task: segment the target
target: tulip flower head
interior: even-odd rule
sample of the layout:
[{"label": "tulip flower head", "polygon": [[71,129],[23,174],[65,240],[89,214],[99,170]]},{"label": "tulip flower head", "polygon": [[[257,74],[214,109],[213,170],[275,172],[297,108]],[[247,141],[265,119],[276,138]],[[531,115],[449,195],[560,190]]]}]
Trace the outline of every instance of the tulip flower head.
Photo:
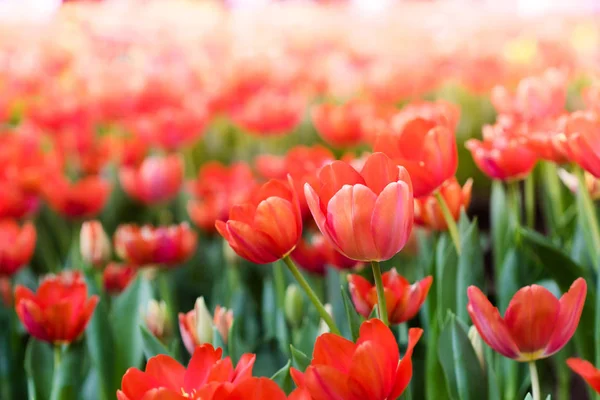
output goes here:
[{"label": "tulip flower head", "polygon": [[408,347],[401,360],[395,337],[389,329],[379,319],[372,319],[361,324],[358,341],[354,343],[337,335],[326,333],[317,338],[311,363],[304,373],[292,368],[291,373],[293,379],[301,391],[305,391],[315,400],[337,399],[352,400],[378,400],[397,399],[404,391],[412,378],[412,352],[423,331],[417,328],[410,328]]},{"label": "tulip flower head", "polygon": [[365,133],[363,127],[365,119],[373,113],[369,104],[364,102],[356,101],[350,101],[342,105],[328,104],[321,104],[314,107],[311,113],[313,123],[317,131],[324,140],[333,146],[338,147],[352,147],[357,145],[364,141],[365,137]]},{"label": "tulip flower head", "polygon": [[468,287],[468,311],[481,337],[492,349],[506,357],[523,362],[533,361],[551,356],[564,347],[574,334],[580,319],[586,296],[587,285],[583,278],[578,278],[567,292],[560,299],[556,299],[552,293],[543,287],[538,285],[527,286],[519,290],[514,296],[510,302],[503,319],[497,310],[477,287],[472,286]]},{"label": "tulip flower head", "polygon": [[288,255],[294,250],[302,234],[302,220],[298,197],[291,178],[287,182],[279,180],[270,180],[259,188],[253,197],[253,201],[233,206],[227,222],[217,221],[215,226],[218,232],[223,236],[238,255],[252,262],[259,264],[271,263]]},{"label": "tulip flower head", "polygon": [[142,314],[148,329],[155,337],[162,341],[168,336],[169,326],[167,307],[164,301],[159,302],[152,298],[148,303],[146,310]]},{"label": "tulip flower head", "polygon": [[347,257],[337,251],[331,244],[319,231],[311,234],[307,237],[300,240],[295,250],[291,253],[291,257],[298,265],[298,266],[306,271],[321,275],[325,275],[326,271],[326,266],[328,265],[341,270],[350,270],[360,268],[363,264]]},{"label": "tulip flower head", "polygon": [[350,259],[361,261],[381,261],[389,259],[399,252],[409,239],[413,223],[413,201],[411,180],[407,172],[403,167],[399,167],[383,153],[374,153],[366,161],[360,172],[345,162],[336,161],[322,168],[319,173],[319,185],[314,187],[307,183],[304,188],[308,205],[317,225],[324,236],[333,246],[338,251]]},{"label": "tulip flower head", "polygon": [[[586,171],[584,171],[584,177],[586,185],[586,189],[594,201],[600,199],[600,179],[594,176]],[[579,181],[577,177],[561,167],[558,171],[558,175],[564,185],[573,193],[577,193],[579,186]]]},{"label": "tulip flower head", "polygon": [[179,155],[171,155],[165,157],[155,156],[151,156],[145,159],[139,167],[123,166],[119,173],[119,179],[124,191],[131,197],[136,200],[145,204],[154,204],[168,201],[174,198],[178,193],[183,181],[184,175],[184,167],[183,162]]},{"label": "tulip flower head", "polygon": [[[471,178],[461,187],[454,176],[447,181],[440,187],[439,192],[444,199],[447,206],[454,220],[459,221],[461,210],[466,210],[469,206],[471,200],[472,182]],[[429,196],[423,198],[415,199],[415,223],[436,231],[443,231],[448,229],[447,223],[440,207],[434,196]]]},{"label": "tulip flower head", "polygon": [[103,269],[103,284],[104,288],[108,293],[117,294],[123,292],[136,276],[137,269],[131,266],[115,263],[110,263]]},{"label": "tulip flower head", "polygon": [[150,358],[144,371],[134,368],[128,369],[122,379],[121,389],[117,393],[117,400],[167,399],[178,400],[196,399],[201,400],[258,400],[262,399],[285,400],[285,394],[275,383],[264,378],[252,378],[252,370],[256,356],[252,354],[243,354],[234,369],[232,361],[229,357],[222,359],[222,348],[214,349],[212,345],[206,344],[195,349],[187,368],[183,366],[167,355],[160,355]]},{"label": "tulip flower head", "polygon": [[574,112],[568,119],[565,126],[564,144],[570,161],[577,163],[584,169],[596,177],[600,179],[600,116],[589,112]]},{"label": "tulip flower head", "polygon": [[80,234],[80,247],[82,259],[88,263],[96,267],[99,267],[111,257],[111,244],[109,239],[100,222],[96,220],[92,221],[87,221],[82,224]]},{"label": "tulip flower head", "polygon": [[229,332],[233,323],[233,312],[224,307],[217,305],[213,318],[206,305],[204,298],[200,297],[196,301],[194,309],[186,313],[179,313],[178,317],[181,336],[187,350],[192,354],[197,346],[207,343],[212,343],[214,334],[213,328],[217,329],[224,343],[227,343]]},{"label": "tulip flower head", "polygon": [[447,124],[440,124],[435,120],[417,117],[407,120],[400,120],[398,126],[392,126],[391,132],[383,133],[379,135],[374,145],[374,151],[385,153],[398,164],[406,168],[412,180],[414,196],[418,198],[429,195],[435,191],[443,182],[455,175],[458,164],[458,157],[456,139],[453,129]]},{"label": "tulip flower head", "polygon": [[30,261],[35,249],[36,239],[36,231],[34,225],[29,222],[21,226],[14,220],[0,220],[0,277],[7,277],[11,276]]},{"label": "tulip flower head", "polygon": [[[396,269],[392,269],[382,275],[386,301],[387,313],[390,323],[397,324],[405,322],[415,317],[426,298],[433,281],[433,277],[429,276],[418,282],[411,285],[406,279],[397,273]],[[367,318],[371,314],[373,309],[377,304],[377,292],[375,286],[360,275],[348,275],[349,288],[352,299],[358,313]]]},{"label": "tulip flower head", "polygon": [[596,368],[589,362],[581,359],[575,358],[567,358],[567,364],[573,371],[579,375],[592,387],[595,392],[600,394],[600,370]]},{"label": "tulip flower head", "polygon": [[119,226],[114,236],[115,248],[116,253],[130,264],[141,267],[158,264],[172,266],[180,264],[190,258],[196,248],[197,236],[187,223],[183,223],[176,225],[155,227],[148,225],[140,227],[128,224]]},{"label": "tulip flower head", "polygon": [[99,300],[97,296],[88,297],[87,287],[80,271],[65,271],[59,275],[46,277],[42,282],[35,293],[23,286],[18,285],[15,290],[15,304],[17,315],[29,333],[34,337],[39,340],[55,344],[68,343],[75,341],[83,332]]},{"label": "tulip flower head", "polygon": [[51,207],[56,211],[66,217],[71,218],[88,218],[96,216],[103,208],[108,198],[111,188],[109,183],[99,176],[88,176],[74,183],[69,183],[64,176],[49,180],[44,189],[44,196]]}]

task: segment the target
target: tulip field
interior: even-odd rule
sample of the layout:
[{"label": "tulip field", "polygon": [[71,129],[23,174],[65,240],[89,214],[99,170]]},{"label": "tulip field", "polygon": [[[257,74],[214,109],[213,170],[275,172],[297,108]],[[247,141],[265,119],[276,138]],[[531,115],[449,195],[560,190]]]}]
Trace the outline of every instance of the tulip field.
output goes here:
[{"label": "tulip field", "polygon": [[156,1],[69,2],[47,18],[0,18],[0,400],[523,400],[600,399],[600,167],[600,26],[597,15],[553,15],[526,17],[450,2],[404,2],[378,14],[339,3],[285,2],[252,9],[231,9],[217,1]]}]

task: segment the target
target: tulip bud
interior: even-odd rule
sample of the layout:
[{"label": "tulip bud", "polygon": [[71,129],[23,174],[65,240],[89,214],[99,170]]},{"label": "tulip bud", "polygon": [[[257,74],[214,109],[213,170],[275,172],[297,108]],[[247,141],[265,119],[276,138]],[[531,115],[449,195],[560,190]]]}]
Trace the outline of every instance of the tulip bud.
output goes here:
[{"label": "tulip bud", "polygon": [[304,299],[302,294],[300,290],[296,284],[290,284],[286,290],[284,302],[284,313],[287,320],[292,326],[296,327],[300,326],[303,318],[304,310]]},{"label": "tulip bud", "polygon": [[148,303],[145,315],[144,316],[145,322],[148,329],[155,337],[162,341],[168,336],[169,327],[168,326],[168,313],[166,303],[162,300],[159,302],[153,299],[151,299]]},{"label": "tulip bud", "polygon": [[[322,319],[320,321],[317,337],[325,333],[329,333],[330,331],[329,327],[326,322]],[[332,316],[332,308],[331,304],[328,303],[324,305],[324,307],[328,314]]]},{"label": "tulip bud", "polygon": [[485,363],[483,349],[483,345],[481,337],[478,332],[476,327],[474,325],[470,327],[468,333],[468,337],[474,349],[478,359],[482,368],[485,369]]},{"label": "tulip bud", "polygon": [[213,321],[214,326],[216,327],[220,334],[224,343],[227,344],[229,332],[233,323],[233,312],[224,307],[217,305],[215,309]]},{"label": "tulip bud", "polygon": [[111,245],[108,237],[99,221],[95,220],[83,222],[80,233],[80,248],[82,257],[84,261],[96,267],[99,267],[110,258],[111,252]]},{"label": "tulip bud", "polygon": [[196,324],[195,328],[197,337],[199,343],[213,343],[213,319],[206,305],[205,301],[203,297],[199,297],[196,301],[194,309],[195,312]]}]

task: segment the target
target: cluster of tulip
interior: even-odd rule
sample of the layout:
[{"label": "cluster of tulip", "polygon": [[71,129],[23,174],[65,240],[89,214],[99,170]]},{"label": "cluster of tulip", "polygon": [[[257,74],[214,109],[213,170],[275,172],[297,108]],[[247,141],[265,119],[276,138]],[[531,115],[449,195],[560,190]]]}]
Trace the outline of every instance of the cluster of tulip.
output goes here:
[{"label": "cluster of tulip", "polygon": [[[103,19],[132,10],[125,6],[74,5],[65,7],[52,25],[22,42],[1,41],[0,77],[0,265],[0,399],[53,399],[119,399],[278,400],[513,399],[550,394],[558,399],[585,398],[584,388],[570,388],[574,370],[600,393],[600,374],[587,359],[600,366],[600,314],[599,295],[600,230],[594,200],[600,197],[600,83],[589,81],[582,90],[572,83],[594,63],[585,43],[600,36],[598,28],[580,19],[576,44],[549,37],[526,40],[509,32],[494,36],[472,23],[460,35],[482,34],[481,43],[501,43],[505,53],[466,52],[464,43],[454,45],[470,57],[444,56],[438,42],[422,60],[397,61],[412,50],[389,54],[389,40],[406,34],[380,27],[373,34],[386,39],[365,43],[348,33],[352,25],[338,20],[333,11],[309,6],[269,9],[289,24],[297,11],[317,28],[298,34],[276,35],[276,21],[261,30],[238,14],[173,2],[174,15],[156,16],[166,8],[150,4],[129,28]],[[481,171],[491,178],[490,229],[480,232],[478,219],[466,214],[480,181],[458,177],[462,137],[473,134],[483,132],[483,140],[471,138],[464,145]],[[447,96],[432,72],[443,68],[474,95]],[[497,121],[485,125],[472,99],[486,99],[488,88]],[[205,31],[185,34],[186,12],[203,18]],[[246,35],[258,42],[257,56],[245,55]],[[402,76],[415,64],[424,66],[410,83]],[[486,64],[486,74],[472,72]],[[435,100],[415,100],[427,93]]]}]

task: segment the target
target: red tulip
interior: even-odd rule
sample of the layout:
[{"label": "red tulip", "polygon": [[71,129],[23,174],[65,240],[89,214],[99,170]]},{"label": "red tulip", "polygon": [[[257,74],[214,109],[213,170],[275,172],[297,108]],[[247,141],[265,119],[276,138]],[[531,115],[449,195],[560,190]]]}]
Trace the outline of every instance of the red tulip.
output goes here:
[{"label": "red tulip", "polygon": [[[454,176],[448,180],[440,187],[439,192],[444,199],[454,220],[459,221],[461,210],[468,208],[471,200],[472,179],[467,180],[462,188]],[[439,231],[443,231],[447,229],[447,224],[437,200],[432,195],[424,198],[415,199],[415,223],[433,230]]]},{"label": "red tulip", "polygon": [[572,285],[568,292],[558,300],[544,287],[537,285],[526,286],[518,291],[510,302],[503,319],[497,310],[477,287],[472,286],[468,287],[468,310],[472,320],[483,340],[493,349],[504,356],[519,361],[532,361],[547,357],[559,351],[571,338],[575,332],[582,312],[586,296],[587,285],[583,278],[579,278]]},{"label": "red tulip", "polygon": [[531,171],[534,167],[537,161],[537,156],[526,144],[525,139],[497,136],[497,137],[484,140],[483,142],[475,139],[471,139],[466,142],[467,149],[471,151],[474,161],[481,170],[492,179],[507,180],[519,180],[525,178]]},{"label": "red tulip", "polygon": [[120,170],[119,179],[124,191],[131,197],[145,204],[154,204],[171,200],[177,195],[182,184],[184,176],[184,167],[183,162],[179,155],[172,155],[164,157],[154,156],[146,158],[139,167],[122,166]]},{"label": "red tulip", "polygon": [[9,277],[30,261],[35,249],[36,239],[36,231],[33,223],[27,223],[20,227],[15,220],[0,220],[0,277],[5,276]]},{"label": "red tulip", "polygon": [[304,374],[292,367],[291,372],[293,379],[300,390],[308,392],[313,400],[329,400],[333,399],[348,400],[385,400],[398,398],[408,386],[412,376],[412,352],[423,331],[417,328],[410,328],[408,347],[404,356],[401,360],[395,337],[389,329],[379,319],[372,319],[362,324],[358,341],[354,343],[334,334],[326,333],[317,338],[311,363]]},{"label": "red tulip", "polygon": [[105,290],[109,293],[118,294],[125,290],[127,287],[136,276],[136,268],[131,266],[114,263],[109,263],[103,271],[103,285]]},{"label": "red tulip", "polygon": [[569,159],[578,164],[584,169],[596,177],[600,179],[600,116],[589,112],[574,112],[567,120],[565,127],[565,132],[564,143]]},{"label": "red tulip", "polygon": [[372,106],[368,103],[357,101],[350,101],[342,105],[328,104],[321,104],[313,107],[311,114],[313,123],[317,131],[324,140],[333,146],[338,147],[350,147],[357,146],[365,140],[365,133],[363,127],[364,120],[372,113]]},{"label": "red tulip", "polygon": [[178,313],[180,331],[184,345],[191,355],[197,346],[207,343],[212,343],[214,335],[213,327],[217,328],[225,344],[227,343],[229,332],[233,323],[233,312],[224,307],[217,305],[214,312],[214,316],[212,316],[207,308],[203,298],[201,297],[196,300],[194,309],[186,313]]},{"label": "red tulip", "polygon": [[[387,314],[391,323],[396,324],[405,322],[415,317],[426,298],[432,283],[433,279],[430,275],[422,280],[411,285],[406,279],[397,273],[396,269],[393,269],[388,272],[384,273],[382,277],[385,294],[387,310]],[[358,312],[365,317],[369,317],[373,309],[377,304],[377,292],[375,286],[360,275],[348,275],[349,288],[353,302]]]},{"label": "red tulip", "polygon": [[[122,379],[121,389],[117,393],[118,400],[184,400],[188,399],[211,400],[254,399],[255,392],[240,393],[240,389],[248,390],[255,389],[265,386],[269,389],[265,394],[276,392],[270,385],[257,378],[252,378],[252,371],[256,355],[250,354],[244,354],[235,368],[230,357],[222,358],[222,348],[214,349],[212,345],[206,344],[196,348],[188,365],[187,369],[172,358],[166,355],[160,355],[150,358],[144,371],[134,368],[128,369]],[[280,395],[273,398],[281,399]]]},{"label": "red tulip", "polygon": [[404,167],[399,167],[383,153],[374,153],[367,160],[360,173],[348,164],[341,161],[336,161],[322,168],[319,173],[320,186],[312,187],[308,182],[305,186],[305,193],[310,210],[320,230],[338,251],[349,258],[360,261],[380,261],[389,259],[399,252],[407,242],[413,225],[413,201],[411,180]]},{"label": "red tulip", "polygon": [[290,177],[289,183],[279,180],[271,180],[258,189],[254,196],[253,201],[233,206],[227,222],[217,221],[215,226],[218,232],[225,238],[236,253],[247,260],[259,264],[271,263],[288,255],[294,250],[302,234],[302,223],[299,200]]},{"label": "red tulip", "polygon": [[296,248],[291,254],[291,258],[296,262],[298,266],[307,271],[322,275],[326,274],[326,266],[329,265],[342,270],[347,270],[359,268],[364,264],[348,258],[336,251],[320,232],[311,234],[309,238],[302,238],[299,242]]},{"label": "red tulip", "polygon": [[14,181],[6,180],[0,180],[0,185],[3,189],[2,195],[0,198],[0,219],[9,218],[14,218],[19,219],[35,213],[39,206],[40,202],[37,194],[31,194],[16,185]]},{"label": "red tulip", "polygon": [[380,134],[374,146],[374,151],[384,152],[398,164],[406,168],[412,179],[414,194],[417,198],[429,195],[434,191],[445,181],[455,175],[458,164],[458,158],[455,134],[449,124],[440,124],[435,120],[416,117],[408,120],[399,117],[397,125],[393,120],[391,128],[392,132]]},{"label": "red tulip", "polygon": [[69,218],[87,218],[92,217],[100,213],[106,202],[111,189],[110,184],[98,176],[89,176],[74,183],[70,183],[63,177],[57,177],[48,182],[44,190],[44,194],[46,199],[52,208],[59,213]]},{"label": "red tulip", "polygon": [[192,221],[204,230],[211,232],[215,230],[215,221],[220,220],[227,220],[229,211],[233,205],[243,203],[247,201],[256,184],[251,168],[246,163],[236,163],[229,166],[225,166],[217,162],[209,162],[202,166],[196,180],[189,183],[189,190],[195,198],[188,203],[188,212]]},{"label": "red tulip", "polygon": [[569,358],[566,362],[569,367],[576,373],[582,377],[597,393],[600,393],[600,370],[596,369],[590,362],[580,359],[576,358]]},{"label": "red tulip", "polygon": [[83,332],[99,300],[97,296],[88,297],[87,287],[79,271],[68,271],[56,276],[51,276],[44,279],[35,293],[23,286],[17,285],[15,292],[15,304],[17,315],[29,333],[34,337],[40,340],[56,344],[69,343],[77,339]]},{"label": "red tulip", "polygon": [[156,264],[162,264],[167,266],[180,264],[190,258],[196,248],[197,236],[195,232],[191,230],[187,222],[177,225],[154,227],[147,224],[141,227],[132,224],[120,225],[114,235],[115,249],[118,255],[129,263],[136,266],[146,266]]}]

